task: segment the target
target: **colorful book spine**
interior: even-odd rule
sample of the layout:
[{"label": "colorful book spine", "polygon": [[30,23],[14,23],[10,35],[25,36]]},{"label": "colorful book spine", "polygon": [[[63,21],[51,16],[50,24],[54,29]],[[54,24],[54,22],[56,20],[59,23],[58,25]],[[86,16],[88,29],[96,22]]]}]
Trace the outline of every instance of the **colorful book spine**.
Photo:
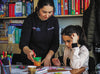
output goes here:
[{"label": "colorful book spine", "polygon": [[26,4],[24,0],[22,3],[22,16],[26,16]]},{"label": "colorful book spine", "polygon": [[61,0],[61,15],[64,15],[64,4],[63,0]]},{"label": "colorful book spine", "polygon": [[80,14],[83,14],[84,8],[84,0],[80,0]]},{"label": "colorful book spine", "polygon": [[75,15],[75,0],[71,0],[71,15]]},{"label": "colorful book spine", "polygon": [[80,14],[80,0],[75,0],[75,13],[76,15]]},{"label": "colorful book spine", "polygon": [[15,43],[15,26],[8,26],[8,43]]},{"label": "colorful book spine", "polygon": [[54,2],[55,10],[54,15],[58,15],[58,0],[53,0]]},{"label": "colorful book spine", "polygon": [[68,0],[68,14],[71,15],[71,0]]},{"label": "colorful book spine", "polygon": [[15,16],[17,17],[22,16],[22,2],[16,2],[15,5]]},{"label": "colorful book spine", "polygon": [[18,32],[19,36],[19,40],[20,42],[21,34],[22,29],[19,29],[19,34]]},{"label": "colorful book spine", "polygon": [[89,6],[89,0],[84,0],[84,10],[88,10],[87,9]]},{"label": "colorful book spine", "polygon": [[6,17],[9,17],[9,2],[6,2]]},{"label": "colorful book spine", "polygon": [[58,0],[58,15],[61,15],[61,0]]},{"label": "colorful book spine", "polygon": [[13,26],[22,26],[22,24],[20,23],[11,23],[8,25]]},{"label": "colorful book spine", "polygon": [[64,0],[64,15],[68,15],[68,0]]},{"label": "colorful book spine", "polygon": [[9,17],[15,17],[15,3],[9,3]]},{"label": "colorful book spine", "polygon": [[26,12],[27,16],[31,14],[31,4],[28,0],[26,3],[27,9],[26,8],[27,12],[26,10],[27,14]]},{"label": "colorful book spine", "polygon": [[19,42],[19,29],[17,28],[15,28],[15,43],[18,44]]}]

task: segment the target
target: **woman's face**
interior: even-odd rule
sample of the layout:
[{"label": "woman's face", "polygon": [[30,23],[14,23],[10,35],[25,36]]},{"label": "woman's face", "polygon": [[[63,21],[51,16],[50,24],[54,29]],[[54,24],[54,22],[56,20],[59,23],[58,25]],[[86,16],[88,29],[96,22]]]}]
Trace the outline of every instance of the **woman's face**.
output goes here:
[{"label": "woman's face", "polygon": [[39,10],[39,14],[38,15],[40,19],[44,21],[48,19],[48,18],[52,16],[50,15],[53,15],[53,7],[49,5],[45,5],[47,6],[42,6],[44,7]]},{"label": "woman's face", "polygon": [[65,44],[69,49],[73,47],[72,46],[73,41],[71,37],[67,35],[62,35],[62,38],[65,43]]}]

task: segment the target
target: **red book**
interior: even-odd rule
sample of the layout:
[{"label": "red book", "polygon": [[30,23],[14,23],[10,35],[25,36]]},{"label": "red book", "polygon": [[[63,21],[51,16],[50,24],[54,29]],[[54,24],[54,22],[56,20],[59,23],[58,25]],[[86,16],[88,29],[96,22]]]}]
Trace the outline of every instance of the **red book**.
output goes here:
[{"label": "red book", "polygon": [[75,15],[80,14],[80,0],[75,0],[75,14],[77,14]]},{"label": "red book", "polygon": [[64,15],[64,9],[63,0],[61,0],[61,15]]},{"label": "red book", "polygon": [[88,7],[88,0],[84,0],[84,9],[85,11]]},{"label": "red book", "polygon": [[84,8],[84,0],[80,0],[80,13],[83,14]]},{"label": "red book", "polygon": [[10,3],[9,6],[9,17],[15,17],[15,3]]},{"label": "red book", "polygon": [[64,15],[68,15],[68,0],[64,0]]}]

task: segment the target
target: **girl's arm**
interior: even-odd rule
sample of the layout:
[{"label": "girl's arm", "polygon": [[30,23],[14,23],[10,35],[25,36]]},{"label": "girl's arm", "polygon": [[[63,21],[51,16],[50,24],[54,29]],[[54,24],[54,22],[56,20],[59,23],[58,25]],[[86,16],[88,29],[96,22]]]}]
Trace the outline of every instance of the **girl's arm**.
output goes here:
[{"label": "girl's arm", "polygon": [[88,49],[84,46],[80,47],[82,48],[76,47],[74,47],[72,48],[72,52],[70,58],[70,64],[72,68],[76,69],[81,68],[85,63],[86,65],[84,66],[88,66],[89,53]]}]

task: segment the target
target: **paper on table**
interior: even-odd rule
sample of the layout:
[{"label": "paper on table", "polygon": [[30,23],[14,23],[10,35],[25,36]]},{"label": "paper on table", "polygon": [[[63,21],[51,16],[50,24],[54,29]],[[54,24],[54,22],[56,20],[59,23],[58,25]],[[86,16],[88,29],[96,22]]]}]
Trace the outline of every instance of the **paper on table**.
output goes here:
[{"label": "paper on table", "polygon": [[49,72],[45,74],[53,74],[58,73],[61,74],[59,73],[64,74],[71,74],[71,72],[69,71],[62,71],[58,72]]},{"label": "paper on table", "polygon": [[12,68],[11,70],[11,74],[28,74],[28,72],[23,72],[28,69],[22,69],[16,68]]}]

